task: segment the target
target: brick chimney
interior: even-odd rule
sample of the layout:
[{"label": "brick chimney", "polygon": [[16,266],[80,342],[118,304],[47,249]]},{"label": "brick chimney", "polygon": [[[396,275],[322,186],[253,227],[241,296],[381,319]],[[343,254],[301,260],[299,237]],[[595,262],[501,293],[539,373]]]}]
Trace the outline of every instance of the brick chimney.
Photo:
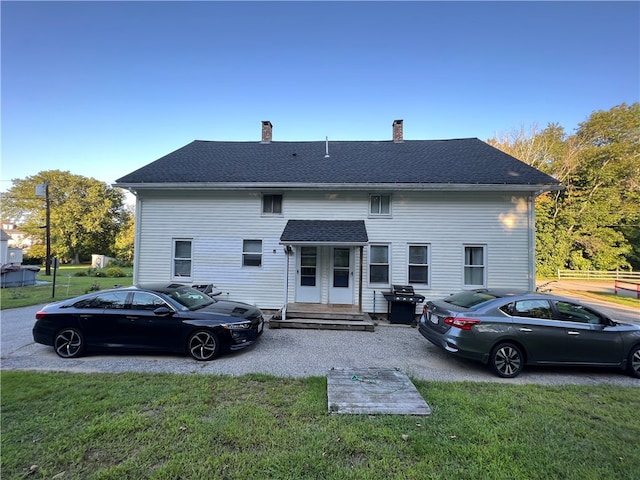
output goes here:
[{"label": "brick chimney", "polygon": [[262,121],[262,138],[261,143],[270,143],[272,140],[272,131],[273,127],[270,121]]},{"label": "brick chimney", "polygon": [[402,143],[403,141],[403,120],[394,120],[393,125],[392,123],[393,129],[393,142],[396,143]]}]

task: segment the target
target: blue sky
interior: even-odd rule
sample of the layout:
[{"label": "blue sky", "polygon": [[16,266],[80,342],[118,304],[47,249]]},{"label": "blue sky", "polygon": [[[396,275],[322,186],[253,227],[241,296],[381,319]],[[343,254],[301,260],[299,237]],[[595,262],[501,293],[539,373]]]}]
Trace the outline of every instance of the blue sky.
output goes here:
[{"label": "blue sky", "polygon": [[227,141],[260,141],[261,120],[272,121],[274,141],[329,140],[391,140],[393,119],[404,119],[404,139],[431,139],[477,137],[484,140],[503,133],[559,122],[569,134],[594,111],[640,100],[640,2],[124,2],[1,2],[2,162],[0,190],[11,188],[11,179],[34,175],[43,170],[58,169],[112,183],[118,178],[196,139]]}]

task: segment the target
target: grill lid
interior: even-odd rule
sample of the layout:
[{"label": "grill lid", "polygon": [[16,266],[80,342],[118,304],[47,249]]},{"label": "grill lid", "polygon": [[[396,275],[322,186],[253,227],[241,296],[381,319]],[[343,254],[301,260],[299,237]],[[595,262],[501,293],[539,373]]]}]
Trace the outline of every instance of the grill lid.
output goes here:
[{"label": "grill lid", "polygon": [[405,295],[412,296],[415,294],[414,289],[412,285],[395,285],[394,283],[393,287],[393,291],[394,295]]},{"label": "grill lid", "polygon": [[382,292],[383,295],[388,302],[403,302],[420,303],[426,299],[423,295],[415,294],[413,286],[409,285],[392,285],[392,291],[386,292]]}]

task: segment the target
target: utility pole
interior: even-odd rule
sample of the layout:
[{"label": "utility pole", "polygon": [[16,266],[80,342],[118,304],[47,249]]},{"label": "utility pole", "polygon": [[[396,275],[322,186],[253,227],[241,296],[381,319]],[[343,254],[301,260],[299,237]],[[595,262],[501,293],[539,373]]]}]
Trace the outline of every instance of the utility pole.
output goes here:
[{"label": "utility pole", "polygon": [[45,197],[46,209],[46,223],[45,227],[46,231],[46,250],[45,269],[45,273],[47,276],[51,276],[51,246],[50,223],[50,210],[49,187],[49,183],[45,182],[44,184],[40,184],[36,186],[36,195]]}]

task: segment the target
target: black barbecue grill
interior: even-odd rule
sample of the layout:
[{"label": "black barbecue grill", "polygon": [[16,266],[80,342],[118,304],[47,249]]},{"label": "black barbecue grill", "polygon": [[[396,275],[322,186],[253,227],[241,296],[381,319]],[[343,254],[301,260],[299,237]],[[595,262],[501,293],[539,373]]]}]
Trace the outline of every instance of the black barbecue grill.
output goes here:
[{"label": "black barbecue grill", "polygon": [[421,303],[425,300],[425,297],[414,292],[413,286],[409,285],[393,285],[393,290],[389,292],[381,292],[388,302],[388,318],[390,323],[394,323],[411,324],[415,322],[415,308],[416,304]]}]

